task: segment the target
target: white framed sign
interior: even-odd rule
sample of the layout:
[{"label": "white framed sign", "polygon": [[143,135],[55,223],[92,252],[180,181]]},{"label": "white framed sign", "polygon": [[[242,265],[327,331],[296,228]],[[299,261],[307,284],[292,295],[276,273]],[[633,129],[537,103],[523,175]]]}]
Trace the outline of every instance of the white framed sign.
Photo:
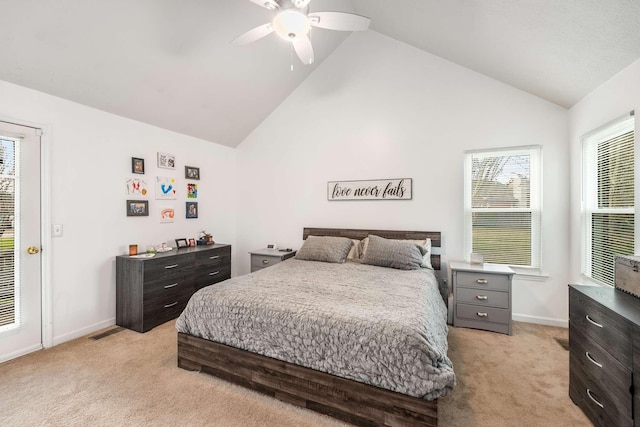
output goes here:
[{"label": "white framed sign", "polygon": [[327,197],[329,201],[358,200],[412,200],[412,178],[401,178],[399,179],[365,180],[351,181],[330,181],[327,185]]}]

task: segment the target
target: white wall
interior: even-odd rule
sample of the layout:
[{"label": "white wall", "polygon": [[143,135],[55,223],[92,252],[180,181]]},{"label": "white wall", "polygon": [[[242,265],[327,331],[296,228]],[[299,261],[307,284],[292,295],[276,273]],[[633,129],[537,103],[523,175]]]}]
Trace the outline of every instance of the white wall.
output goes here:
[{"label": "white wall", "polygon": [[[243,274],[249,271],[248,250],[264,247],[269,243],[296,248],[301,245],[303,226],[435,230],[443,232],[445,261],[463,259],[463,163],[465,150],[543,144],[544,168],[543,271],[549,278],[517,277],[514,283],[514,319],[561,325],[567,325],[568,199],[569,189],[567,111],[538,98],[374,32],[353,34],[238,147],[238,227],[236,263]],[[414,192],[412,201],[364,202],[327,202],[326,181],[395,178],[413,177]]]},{"label": "white wall", "polygon": [[[198,237],[199,230],[204,229],[212,233],[217,242],[235,244],[235,191],[236,151],[230,148],[175,133],[103,112],[42,93],[0,81],[0,117],[46,125],[50,131],[51,207],[51,224],[64,224],[64,236],[52,239],[49,249],[52,258],[53,340],[56,344],[115,323],[115,255],[126,253],[129,243],[136,243],[144,250],[147,245],[184,237]],[[144,178],[151,187],[149,217],[125,217],[126,179],[131,177]],[[186,187],[184,177],[184,165],[200,167],[199,196],[199,218],[185,220]],[[172,202],[154,201],[153,179],[156,175],[177,177],[179,193],[178,199]],[[176,154],[176,171],[156,168],[156,155],[158,151]],[[174,206],[178,215],[174,223],[161,224],[157,215],[160,206]],[[145,158],[146,174],[131,175],[131,157]]]},{"label": "white wall", "polygon": [[[638,178],[640,174],[640,151],[637,147],[640,133],[640,121],[637,116],[640,112],[640,59],[626,68],[586,97],[569,110],[571,184],[571,207],[570,212],[571,238],[570,277],[572,282],[583,283],[592,283],[589,279],[581,275],[581,247],[582,243],[581,224],[581,136],[597,128],[634,110],[636,114],[635,126],[636,142],[636,175],[635,196],[636,200],[640,200],[640,184]],[[640,227],[640,221],[636,221],[636,248],[640,247],[638,239]]]}]

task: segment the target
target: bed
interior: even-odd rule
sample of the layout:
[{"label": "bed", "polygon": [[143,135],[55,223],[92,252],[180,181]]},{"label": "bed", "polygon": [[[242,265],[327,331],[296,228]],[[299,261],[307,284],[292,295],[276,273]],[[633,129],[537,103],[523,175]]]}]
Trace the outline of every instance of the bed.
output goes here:
[{"label": "bed", "polygon": [[[434,269],[400,270],[356,262],[334,263],[292,259],[255,273],[234,278],[201,290],[194,295],[176,324],[178,331],[178,367],[204,372],[291,403],[359,425],[437,425],[437,399],[450,393],[455,384],[455,375],[447,357],[446,290],[434,272],[439,270],[439,256],[427,252]],[[440,233],[432,232],[304,228],[303,236],[327,236],[361,240],[372,234],[387,239],[419,240],[429,238],[433,247],[440,247]]]}]

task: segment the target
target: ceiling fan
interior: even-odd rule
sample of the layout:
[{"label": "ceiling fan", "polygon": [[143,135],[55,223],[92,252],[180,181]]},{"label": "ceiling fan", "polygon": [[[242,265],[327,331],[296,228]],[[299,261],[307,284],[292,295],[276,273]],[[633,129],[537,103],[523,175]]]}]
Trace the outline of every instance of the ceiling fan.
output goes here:
[{"label": "ceiling fan", "polygon": [[230,44],[237,45],[244,45],[260,39],[274,32],[284,39],[290,42],[297,55],[303,64],[312,64],[314,60],[313,48],[309,37],[309,33],[312,27],[344,31],[363,31],[367,29],[370,22],[369,18],[354,14],[342,12],[315,12],[309,13],[309,4],[311,0],[249,0],[252,2],[274,12],[274,16],[272,21],[252,29],[233,40]]}]

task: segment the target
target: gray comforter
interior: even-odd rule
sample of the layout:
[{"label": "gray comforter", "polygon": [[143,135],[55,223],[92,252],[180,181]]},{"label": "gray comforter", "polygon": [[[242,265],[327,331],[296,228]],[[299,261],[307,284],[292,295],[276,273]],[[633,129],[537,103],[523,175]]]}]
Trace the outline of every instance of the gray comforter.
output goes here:
[{"label": "gray comforter", "polygon": [[441,298],[433,271],[426,269],[405,271],[356,263],[335,264],[291,259],[258,272],[234,278],[202,289],[194,294],[175,325],[181,332],[397,392],[430,400],[450,394],[455,384],[453,366],[447,355],[446,308]]}]

